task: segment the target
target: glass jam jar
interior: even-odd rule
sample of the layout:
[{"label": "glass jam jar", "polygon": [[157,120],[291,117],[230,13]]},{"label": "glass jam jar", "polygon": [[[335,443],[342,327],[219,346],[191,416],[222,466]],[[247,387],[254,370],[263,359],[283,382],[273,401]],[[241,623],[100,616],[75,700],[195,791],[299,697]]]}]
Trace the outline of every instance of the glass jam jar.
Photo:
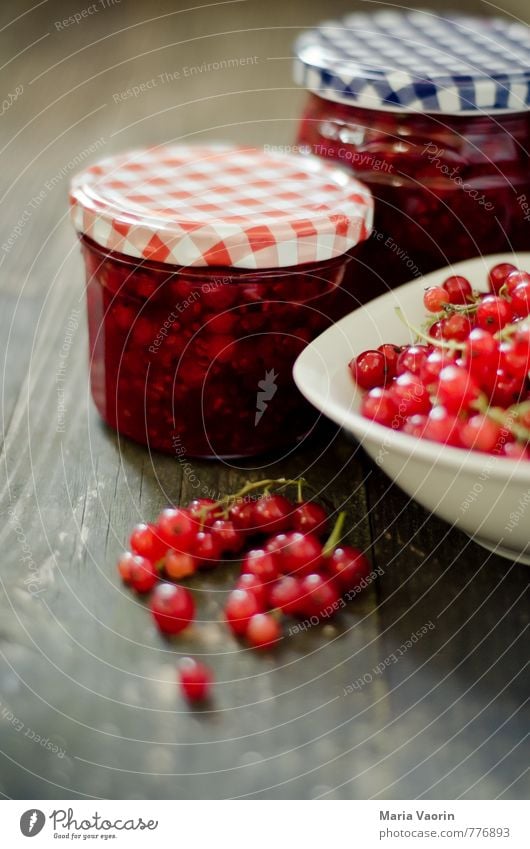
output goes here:
[{"label": "glass jam jar", "polygon": [[224,457],[248,456],[293,445],[313,428],[317,416],[294,387],[291,372],[295,359],[306,344],[337,318],[340,307],[339,290],[351,247],[369,235],[372,211],[371,194],[349,174],[317,159],[214,146],[210,147],[163,147],[115,156],[85,170],[73,180],[70,197],[73,220],[80,237],[86,266],[91,388],[96,407],[105,422],[123,434],[154,449],[179,456]]},{"label": "glass jam jar", "polygon": [[530,241],[530,28],[509,20],[463,17],[445,18],[426,11],[385,11],[368,14],[356,13],[303,34],[296,43],[296,79],[310,91],[298,130],[298,144],[306,151],[350,166],[354,174],[372,189],[375,205],[373,234],[356,252],[355,278],[349,284],[361,300],[440,267],[475,255],[526,249]]}]

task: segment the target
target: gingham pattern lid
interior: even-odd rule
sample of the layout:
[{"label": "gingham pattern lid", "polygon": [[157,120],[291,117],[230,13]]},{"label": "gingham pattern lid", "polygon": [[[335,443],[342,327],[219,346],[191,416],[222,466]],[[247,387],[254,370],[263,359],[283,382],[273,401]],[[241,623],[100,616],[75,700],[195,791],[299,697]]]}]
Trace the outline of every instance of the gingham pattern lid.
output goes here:
[{"label": "gingham pattern lid", "polygon": [[318,28],[303,33],[295,43],[295,77],[297,82],[324,98],[370,108],[405,108],[412,111],[437,112],[454,114],[471,111],[524,110],[530,106],[530,28],[509,19],[461,16],[441,17],[427,11],[389,11],[370,13],[354,13],[339,20],[323,22]]},{"label": "gingham pattern lid", "polygon": [[231,147],[170,146],[144,149],[107,158],[81,172],[72,180],[70,198],[74,227],[102,246],[131,256],[182,266],[215,266],[249,268],[284,267],[333,258],[343,254],[369,234],[372,220],[372,198],[369,190],[343,170],[308,156],[281,154]]}]

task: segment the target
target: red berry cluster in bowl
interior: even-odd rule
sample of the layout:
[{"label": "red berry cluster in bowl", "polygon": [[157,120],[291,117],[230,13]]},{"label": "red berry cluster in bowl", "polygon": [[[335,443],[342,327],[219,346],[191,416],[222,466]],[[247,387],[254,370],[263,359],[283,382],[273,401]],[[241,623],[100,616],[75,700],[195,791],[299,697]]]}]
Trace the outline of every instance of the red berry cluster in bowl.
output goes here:
[{"label": "red berry cluster in bowl", "polygon": [[460,276],[449,277],[443,285],[425,289],[423,300],[428,316],[422,328],[414,328],[418,340],[417,344],[401,346],[386,343],[373,350],[365,350],[350,362],[349,367],[357,384],[367,391],[361,402],[360,413],[376,422],[407,434],[462,448],[486,452],[516,459],[530,459],[530,274],[506,262],[492,268],[489,274],[489,290],[486,294],[474,291],[469,280]]},{"label": "red berry cluster in bowl", "polygon": [[[159,630],[166,635],[175,635],[185,630],[195,618],[195,603],[191,590],[177,583],[203,570],[215,568],[228,559],[241,559],[240,573],[225,603],[224,616],[228,628],[254,648],[272,648],[282,637],[282,620],[288,616],[311,620],[314,625],[322,618],[331,618],[366,586],[371,569],[367,557],[358,549],[340,543],[345,514],[340,513],[328,538],[329,515],[319,503],[302,499],[302,480],[291,481],[280,479],[249,483],[241,490],[218,501],[204,498],[194,500],[186,508],[172,507],[164,509],[154,524],[139,524],[132,531],[128,550],[118,560],[118,570],[123,581],[139,594],[148,594],[151,614]],[[208,697],[213,676],[204,665],[188,657],[180,667],[180,681],[185,696],[193,702]],[[295,504],[280,491],[291,484],[298,487],[298,500]]]}]

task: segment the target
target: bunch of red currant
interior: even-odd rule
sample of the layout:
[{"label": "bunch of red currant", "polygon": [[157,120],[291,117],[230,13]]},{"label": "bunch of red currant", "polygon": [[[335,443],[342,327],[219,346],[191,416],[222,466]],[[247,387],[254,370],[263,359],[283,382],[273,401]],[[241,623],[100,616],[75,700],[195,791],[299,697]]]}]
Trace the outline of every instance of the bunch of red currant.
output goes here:
[{"label": "bunch of red currant", "polygon": [[506,262],[493,267],[489,274],[489,292],[485,294],[475,292],[467,278],[456,276],[449,277],[443,285],[429,288],[424,293],[423,301],[429,316],[424,326],[416,331],[418,344],[403,346],[384,344],[377,349],[364,351],[348,365],[357,384],[368,391],[362,398],[361,413],[374,421],[405,433],[458,447],[486,452],[517,459],[530,459],[530,274]]},{"label": "bunch of red currant", "polygon": [[[326,510],[316,502],[301,500],[302,481],[280,479],[249,483],[239,492],[216,501],[204,498],[194,500],[186,508],[174,507],[164,509],[154,524],[138,524],[130,536],[130,549],[119,558],[118,567],[122,580],[138,593],[151,593],[149,603],[154,622],[164,634],[175,635],[184,630],[195,617],[195,604],[190,590],[174,582],[188,578],[200,570],[215,568],[224,558],[242,557],[240,573],[223,609],[226,622],[233,633],[255,648],[271,648],[280,640],[282,616],[307,618],[332,617],[345,600],[359,592],[370,572],[370,563],[363,553],[352,547],[340,544],[345,514],[341,512],[326,542],[329,520]],[[187,657],[180,669],[181,687],[191,702],[206,698],[211,688],[212,676],[203,664]],[[294,503],[278,490],[290,485],[298,486],[298,501]]]}]

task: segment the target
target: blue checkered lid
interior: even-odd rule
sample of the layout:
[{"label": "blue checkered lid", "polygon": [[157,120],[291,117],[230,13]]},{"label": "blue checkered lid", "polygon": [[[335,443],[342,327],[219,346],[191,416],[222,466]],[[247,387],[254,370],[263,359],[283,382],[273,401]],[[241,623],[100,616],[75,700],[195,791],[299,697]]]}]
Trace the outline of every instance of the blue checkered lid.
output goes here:
[{"label": "blue checkered lid", "polygon": [[327,99],[370,108],[389,108],[454,114],[473,111],[526,110],[530,105],[530,27],[509,19],[462,16],[442,17],[427,11],[391,11],[351,14],[339,20],[330,20],[302,34],[295,43],[295,78],[298,83]]}]

